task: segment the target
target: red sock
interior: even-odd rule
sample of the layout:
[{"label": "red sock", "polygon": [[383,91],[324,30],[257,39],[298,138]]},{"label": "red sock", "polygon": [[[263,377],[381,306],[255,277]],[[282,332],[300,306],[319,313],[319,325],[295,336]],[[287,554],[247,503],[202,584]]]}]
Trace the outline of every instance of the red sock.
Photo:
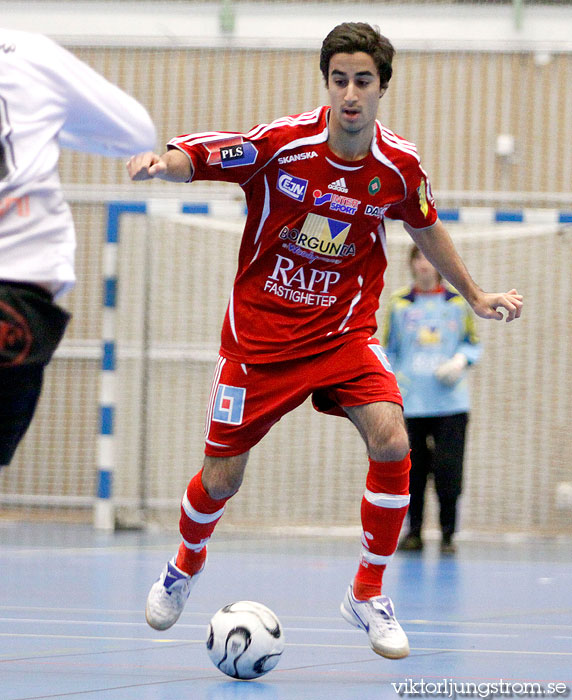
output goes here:
[{"label": "red sock", "polygon": [[206,491],[202,483],[202,470],[191,479],[181,504],[181,516],[179,526],[183,541],[180,546],[176,560],[177,567],[186,573],[193,575],[201,569],[206,558],[207,549],[206,545],[218,521],[222,516],[227,498],[216,500],[211,498]]},{"label": "red sock", "polygon": [[362,532],[362,552],[359,568],[354,580],[354,595],[359,600],[364,600],[381,594],[383,573],[390,558],[396,550],[399,534],[408,509],[409,499],[408,491],[409,487],[410,458],[408,454],[404,459],[396,462],[375,462],[371,460],[361,507]]}]

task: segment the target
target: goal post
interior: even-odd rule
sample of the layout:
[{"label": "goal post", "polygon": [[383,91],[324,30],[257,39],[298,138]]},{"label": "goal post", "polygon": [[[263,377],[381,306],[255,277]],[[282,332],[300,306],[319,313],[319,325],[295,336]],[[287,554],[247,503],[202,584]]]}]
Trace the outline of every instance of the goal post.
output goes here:
[{"label": "goal post", "polygon": [[[103,252],[102,287],[102,336],[99,390],[99,434],[97,446],[97,471],[96,498],[94,506],[94,527],[99,530],[112,531],[118,526],[114,498],[114,478],[117,471],[117,450],[116,437],[117,403],[119,392],[117,366],[117,342],[120,319],[118,312],[118,264],[120,240],[121,219],[125,214],[150,215],[157,212],[174,211],[184,212],[181,216],[203,214],[209,211],[208,204],[181,203],[170,200],[152,200],[148,202],[116,201],[107,203],[106,232]],[[143,364],[143,384],[145,388],[146,378],[148,340],[147,336],[148,322],[148,300],[149,286],[145,283],[142,302],[143,322],[142,354]],[[148,221],[140,228],[145,232],[140,236],[146,253],[143,259],[142,276],[146,280],[150,263],[148,255]],[[141,459],[140,483],[144,486],[145,438],[142,434],[140,441],[139,455]],[[141,402],[141,414],[145,416],[146,398],[145,393]],[[144,502],[144,487],[140,491]]]},{"label": "goal post", "polygon": [[117,330],[117,264],[121,215],[127,213],[145,214],[147,210],[146,203],[128,202],[112,202],[107,205],[107,217],[106,234],[103,255],[103,275],[101,371],[99,389],[99,435],[97,447],[97,476],[96,499],[94,507],[94,527],[99,530],[113,531],[116,526],[113,498],[113,479],[116,468],[116,455],[115,432],[117,392],[116,372],[117,360],[116,338]]}]

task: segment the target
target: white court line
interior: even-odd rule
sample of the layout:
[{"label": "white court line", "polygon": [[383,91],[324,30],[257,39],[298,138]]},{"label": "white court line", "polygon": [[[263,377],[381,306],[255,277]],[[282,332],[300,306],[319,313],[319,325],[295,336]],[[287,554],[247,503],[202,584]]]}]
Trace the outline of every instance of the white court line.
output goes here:
[{"label": "white court line", "polygon": [[184,639],[160,639],[144,637],[120,637],[110,636],[76,635],[54,634],[15,633],[0,633],[0,637],[28,638],[41,639],[50,639],[89,640],[112,641],[144,642],[147,643],[178,643],[193,644],[198,643],[205,644],[205,639],[198,640]]},{"label": "white court line", "polygon": [[[141,615],[143,608],[133,609],[131,610],[127,609],[91,608],[52,607],[44,606],[32,606],[0,605],[0,611],[34,611],[57,612],[80,613],[107,614],[137,614]],[[187,616],[191,615],[200,616],[208,616],[212,614],[208,613],[200,613],[191,611],[186,613]]]},{"label": "white court line", "polygon": [[[407,619],[400,618],[400,623],[410,626],[451,627],[455,626],[466,627],[491,627],[498,628],[500,624],[504,628],[526,629],[565,630],[572,629],[572,624],[536,623],[523,622],[519,623],[474,621]],[[0,605],[0,611],[45,612],[63,612],[71,614],[83,613],[99,615],[103,614],[118,615],[142,615],[142,609],[77,608],[62,607],[30,606]],[[280,615],[280,620],[324,621],[328,622],[332,621],[341,622],[341,618],[337,616],[310,616]],[[189,611],[185,613],[185,617],[196,617],[210,619],[213,613],[205,612]],[[570,610],[550,610],[540,612],[561,614]],[[189,623],[178,622],[178,628]]]},{"label": "white court line", "polygon": [[[16,623],[20,622],[34,624],[72,625],[99,626],[118,626],[137,627],[148,628],[147,622],[123,622],[96,620],[72,620],[25,618],[5,618],[0,618],[0,622],[5,622]],[[207,625],[199,624],[180,623],[178,627],[206,629]]]},{"label": "white court line", "polygon": [[[115,554],[123,554],[134,551],[133,547],[127,546],[113,546],[108,548],[102,547],[87,547],[83,548],[71,547],[59,547],[51,548],[40,545],[36,547],[20,549],[16,547],[13,550],[3,547],[1,554],[2,558],[14,557],[18,558],[27,557],[36,554],[40,554],[51,557],[55,555],[67,556],[100,555],[109,556]],[[152,553],[154,554],[165,547],[150,545],[140,547],[143,553]]]},{"label": "white court line", "polygon": [[[166,544],[131,545],[89,546],[84,547],[70,546],[52,547],[45,545],[29,546],[25,548],[20,548],[15,545],[2,544],[1,558],[30,556],[39,554],[51,557],[55,555],[67,556],[98,555],[103,555],[107,556],[116,554],[135,553],[151,554],[154,558],[157,553],[165,552]],[[225,545],[233,543],[229,542],[224,543],[219,540],[216,544],[219,550],[231,555],[241,555],[245,552],[231,547],[227,549]],[[272,544],[272,540],[248,540],[249,548],[256,548],[256,544],[263,545]]]},{"label": "white court line", "polygon": [[[75,639],[107,641],[111,642],[116,641],[167,643],[179,644],[183,643],[190,644],[205,644],[205,640],[183,639],[165,639],[143,638],[111,637],[80,635],[56,635],[20,634],[0,633],[0,637],[67,639],[73,640]],[[430,647],[412,647],[410,651],[429,652],[444,652],[478,654],[501,654],[545,656],[572,656],[572,652],[539,651],[529,650],[473,649]],[[294,647],[333,648],[351,648],[370,649],[369,645],[341,644],[297,643],[287,642],[285,646]]]},{"label": "white court line", "polygon": [[[147,622],[129,622],[82,620],[40,619],[34,618],[10,618],[2,617],[0,622],[39,624],[62,625],[107,626],[117,627],[122,626],[147,628]],[[471,632],[449,632],[415,631],[407,631],[410,636],[432,636],[465,637],[508,638],[519,638],[518,634],[487,633]],[[285,630],[289,632],[320,633],[334,633],[361,634],[359,630],[341,627],[337,628],[295,627],[285,626]],[[179,623],[177,628],[198,629],[206,629],[206,625],[200,624]]]}]

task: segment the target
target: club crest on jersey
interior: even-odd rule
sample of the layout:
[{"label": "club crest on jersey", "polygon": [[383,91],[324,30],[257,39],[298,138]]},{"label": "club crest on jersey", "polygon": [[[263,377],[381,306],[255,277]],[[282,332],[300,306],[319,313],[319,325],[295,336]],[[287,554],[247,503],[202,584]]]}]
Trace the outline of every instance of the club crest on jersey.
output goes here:
[{"label": "club crest on jersey", "polygon": [[208,165],[220,165],[225,168],[244,166],[253,164],[256,160],[258,152],[254,145],[249,142],[244,142],[242,137],[238,136],[205,143],[203,145],[209,153],[207,160]]},{"label": "club crest on jersey", "polygon": [[242,387],[236,387],[220,383],[217,389],[212,417],[213,421],[227,424],[240,425],[243,418],[246,389]]},{"label": "club crest on jersey", "polygon": [[286,195],[300,202],[304,200],[305,195],[308,184],[307,180],[293,176],[279,168],[277,184],[277,189]]},{"label": "club crest on jersey", "polygon": [[346,244],[346,240],[352,224],[310,213],[306,217],[301,230],[284,228],[278,236],[301,248],[328,257],[344,257],[356,254],[354,243]]},{"label": "club crest on jersey", "polygon": [[381,188],[381,184],[380,180],[378,176],[376,176],[369,182],[368,189],[369,194],[373,196],[374,195],[378,193]]},{"label": "club crest on jersey", "polygon": [[331,210],[352,215],[356,213],[361,201],[355,199],[332,193],[326,193],[322,194],[321,190],[316,189],[313,193],[314,199],[314,205],[319,206],[328,203]]}]

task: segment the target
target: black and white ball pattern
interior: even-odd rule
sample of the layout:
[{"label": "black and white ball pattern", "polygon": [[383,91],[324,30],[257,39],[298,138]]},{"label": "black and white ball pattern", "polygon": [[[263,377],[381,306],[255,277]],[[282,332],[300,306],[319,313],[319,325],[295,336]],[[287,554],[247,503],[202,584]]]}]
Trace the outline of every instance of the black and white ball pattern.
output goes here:
[{"label": "black and white ball pattern", "polygon": [[251,601],[239,601],[225,606],[215,613],[209,624],[206,644],[208,653],[214,665],[227,675],[239,679],[251,679],[264,675],[276,666],[284,649],[284,636],[281,624],[276,615],[267,607],[260,603]]}]

